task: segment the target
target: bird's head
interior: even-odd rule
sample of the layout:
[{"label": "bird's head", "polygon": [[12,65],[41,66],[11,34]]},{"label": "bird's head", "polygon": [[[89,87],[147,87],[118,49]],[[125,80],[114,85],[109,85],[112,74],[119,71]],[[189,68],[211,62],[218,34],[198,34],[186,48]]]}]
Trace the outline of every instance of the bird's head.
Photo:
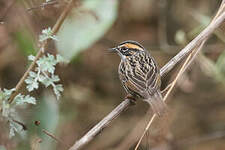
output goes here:
[{"label": "bird's head", "polygon": [[117,46],[113,48],[110,49],[110,51],[118,53],[119,56],[123,59],[127,57],[131,56],[140,51],[145,51],[145,48],[139,43],[138,42],[129,40],[130,41],[125,41],[121,43]]}]

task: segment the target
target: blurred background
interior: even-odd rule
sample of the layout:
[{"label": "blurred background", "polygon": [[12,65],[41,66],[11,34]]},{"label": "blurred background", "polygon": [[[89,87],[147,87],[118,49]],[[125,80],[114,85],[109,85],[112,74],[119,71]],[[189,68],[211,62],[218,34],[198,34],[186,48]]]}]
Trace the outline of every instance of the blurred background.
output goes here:
[{"label": "blurred background", "polygon": [[[109,53],[107,49],[115,46],[119,43],[126,40],[134,40],[140,42],[155,58],[161,67],[206,27],[219,8],[221,0],[144,0],[140,1],[134,0],[125,0],[121,1],[111,0],[77,0],[72,11],[65,21],[57,36],[59,41],[53,41],[48,44],[47,51],[52,54],[59,53],[71,62],[67,65],[58,65],[56,72],[61,79],[64,89],[61,99],[57,101],[51,89],[46,89],[43,85],[36,91],[28,94],[36,97],[37,104],[18,111],[22,121],[29,129],[9,139],[9,131],[7,122],[0,120],[0,149],[23,150],[31,149],[35,150],[44,149],[66,149],[88,131],[122,101],[125,96],[125,92],[118,78],[117,70],[120,59],[116,54]],[[201,53],[180,79],[168,100],[169,114],[166,119],[155,122],[145,137],[139,149],[145,150],[149,149],[160,150],[218,150],[225,149],[225,50],[224,41],[225,43],[224,25],[217,29],[204,46]],[[35,55],[38,50],[38,38],[44,28],[52,27],[67,4],[67,0],[52,0],[48,1],[40,0],[0,0],[0,87],[9,89],[15,86],[26,70],[29,64],[27,57],[31,54]],[[112,149],[123,150],[133,149],[149,119],[148,104],[139,100],[136,105],[130,108],[123,113],[83,149],[90,150],[108,150]],[[175,69],[163,78],[162,89],[166,87],[175,77],[177,69]],[[57,142],[42,132],[43,128],[63,141],[63,144]],[[34,121],[41,121],[39,126],[34,125]],[[22,93],[28,93],[24,85]]]}]

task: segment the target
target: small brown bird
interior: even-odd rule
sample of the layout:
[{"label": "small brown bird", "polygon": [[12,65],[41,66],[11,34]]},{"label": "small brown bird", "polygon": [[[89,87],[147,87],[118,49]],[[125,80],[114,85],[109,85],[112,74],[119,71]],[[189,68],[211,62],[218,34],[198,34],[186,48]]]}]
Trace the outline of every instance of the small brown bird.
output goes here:
[{"label": "small brown bird", "polygon": [[149,103],[154,113],[155,113],[159,116],[160,116],[165,112],[167,105],[163,102],[161,92],[160,94],[161,79],[158,66],[156,62],[152,56],[150,54],[142,45],[137,42],[133,41],[126,41],[121,43],[116,47],[111,49],[111,51],[116,52],[120,56],[121,60],[118,70],[120,80],[121,80],[123,86],[128,94],[130,94],[135,97],[139,97],[143,99],[145,101]]}]

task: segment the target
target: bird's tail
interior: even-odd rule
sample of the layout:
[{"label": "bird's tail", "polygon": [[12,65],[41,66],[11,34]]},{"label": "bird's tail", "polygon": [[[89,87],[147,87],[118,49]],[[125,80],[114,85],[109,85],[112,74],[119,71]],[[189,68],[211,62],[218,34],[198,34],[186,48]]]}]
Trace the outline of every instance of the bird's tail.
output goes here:
[{"label": "bird's tail", "polygon": [[167,112],[168,109],[167,106],[163,100],[162,96],[160,92],[161,91],[157,91],[153,96],[146,100],[150,105],[154,113],[156,113],[159,117],[163,115],[163,114]]}]

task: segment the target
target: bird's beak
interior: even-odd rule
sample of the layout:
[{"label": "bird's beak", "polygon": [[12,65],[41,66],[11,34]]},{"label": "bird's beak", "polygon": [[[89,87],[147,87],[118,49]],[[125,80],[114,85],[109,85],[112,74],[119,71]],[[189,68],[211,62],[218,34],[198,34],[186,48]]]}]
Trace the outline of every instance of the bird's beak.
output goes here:
[{"label": "bird's beak", "polygon": [[109,48],[108,51],[112,53],[116,53],[118,51],[117,47],[113,48]]}]

